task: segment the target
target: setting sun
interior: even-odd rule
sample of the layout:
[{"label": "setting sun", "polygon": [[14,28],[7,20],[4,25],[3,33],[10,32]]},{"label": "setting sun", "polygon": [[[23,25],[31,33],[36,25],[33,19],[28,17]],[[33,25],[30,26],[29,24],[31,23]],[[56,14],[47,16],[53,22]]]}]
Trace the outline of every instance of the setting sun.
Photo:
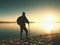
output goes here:
[{"label": "setting sun", "polygon": [[54,20],[55,20],[53,16],[46,16],[43,21],[42,27],[49,33],[54,29],[52,28],[55,28],[56,23],[55,25]]},{"label": "setting sun", "polygon": [[54,22],[54,17],[52,16],[46,16],[43,21],[46,22],[50,23],[53,22]]}]

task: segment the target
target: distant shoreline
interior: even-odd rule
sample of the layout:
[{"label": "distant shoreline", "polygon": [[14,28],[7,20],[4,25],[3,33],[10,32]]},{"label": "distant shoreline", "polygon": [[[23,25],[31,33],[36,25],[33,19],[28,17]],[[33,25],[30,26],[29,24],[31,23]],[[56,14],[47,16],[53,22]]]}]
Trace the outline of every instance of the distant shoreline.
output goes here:
[{"label": "distant shoreline", "polygon": [[0,22],[1,23],[17,23],[15,22]]},{"label": "distant shoreline", "polygon": [[[11,21],[7,22],[9,21],[0,21],[0,23],[18,23],[14,21],[15,22],[9,22]],[[36,23],[32,21],[31,21],[30,23]]]},{"label": "distant shoreline", "polygon": [[[60,21],[56,22],[35,22],[31,21],[30,23],[60,23]],[[0,23],[18,23],[14,21],[13,22],[9,21],[8,21],[0,21]]]}]

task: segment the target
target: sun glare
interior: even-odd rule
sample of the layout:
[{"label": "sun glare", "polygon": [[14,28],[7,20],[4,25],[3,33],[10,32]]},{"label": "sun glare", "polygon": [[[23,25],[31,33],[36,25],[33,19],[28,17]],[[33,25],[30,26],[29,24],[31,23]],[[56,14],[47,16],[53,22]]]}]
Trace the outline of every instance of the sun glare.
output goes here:
[{"label": "sun glare", "polygon": [[54,19],[54,17],[52,16],[46,16],[43,21],[43,24],[42,25],[45,30],[46,30],[49,34],[55,26]]},{"label": "sun glare", "polygon": [[50,23],[53,22],[54,22],[54,17],[52,16],[46,16],[43,21],[46,22]]}]

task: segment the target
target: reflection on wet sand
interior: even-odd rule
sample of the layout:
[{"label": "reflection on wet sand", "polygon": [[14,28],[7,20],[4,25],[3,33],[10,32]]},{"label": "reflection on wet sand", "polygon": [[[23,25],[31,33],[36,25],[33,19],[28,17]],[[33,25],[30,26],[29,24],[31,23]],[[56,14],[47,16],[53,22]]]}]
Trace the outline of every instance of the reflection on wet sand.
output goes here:
[{"label": "reflection on wet sand", "polygon": [[2,40],[0,43],[0,45],[60,45],[60,33],[55,33],[57,34],[47,34],[34,36],[29,37],[29,40],[26,40],[24,37],[23,40],[20,40],[19,36],[18,38],[15,38],[7,40]]}]

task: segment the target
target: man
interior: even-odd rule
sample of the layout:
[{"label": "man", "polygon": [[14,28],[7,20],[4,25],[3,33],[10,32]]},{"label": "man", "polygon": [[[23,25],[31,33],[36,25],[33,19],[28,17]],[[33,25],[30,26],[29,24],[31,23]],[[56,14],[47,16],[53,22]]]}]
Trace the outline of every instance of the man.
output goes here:
[{"label": "man", "polygon": [[28,31],[25,25],[25,23],[28,23],[29,25],[29,22],[25,15],[25,12],[22,12],[22,16],[18,17],[17,22],[17,23],[20,27],[21,28],[20,32],[20,36],[22,40],[22,35],[23,29],[26,33],[26,39],[28,39]]}]

